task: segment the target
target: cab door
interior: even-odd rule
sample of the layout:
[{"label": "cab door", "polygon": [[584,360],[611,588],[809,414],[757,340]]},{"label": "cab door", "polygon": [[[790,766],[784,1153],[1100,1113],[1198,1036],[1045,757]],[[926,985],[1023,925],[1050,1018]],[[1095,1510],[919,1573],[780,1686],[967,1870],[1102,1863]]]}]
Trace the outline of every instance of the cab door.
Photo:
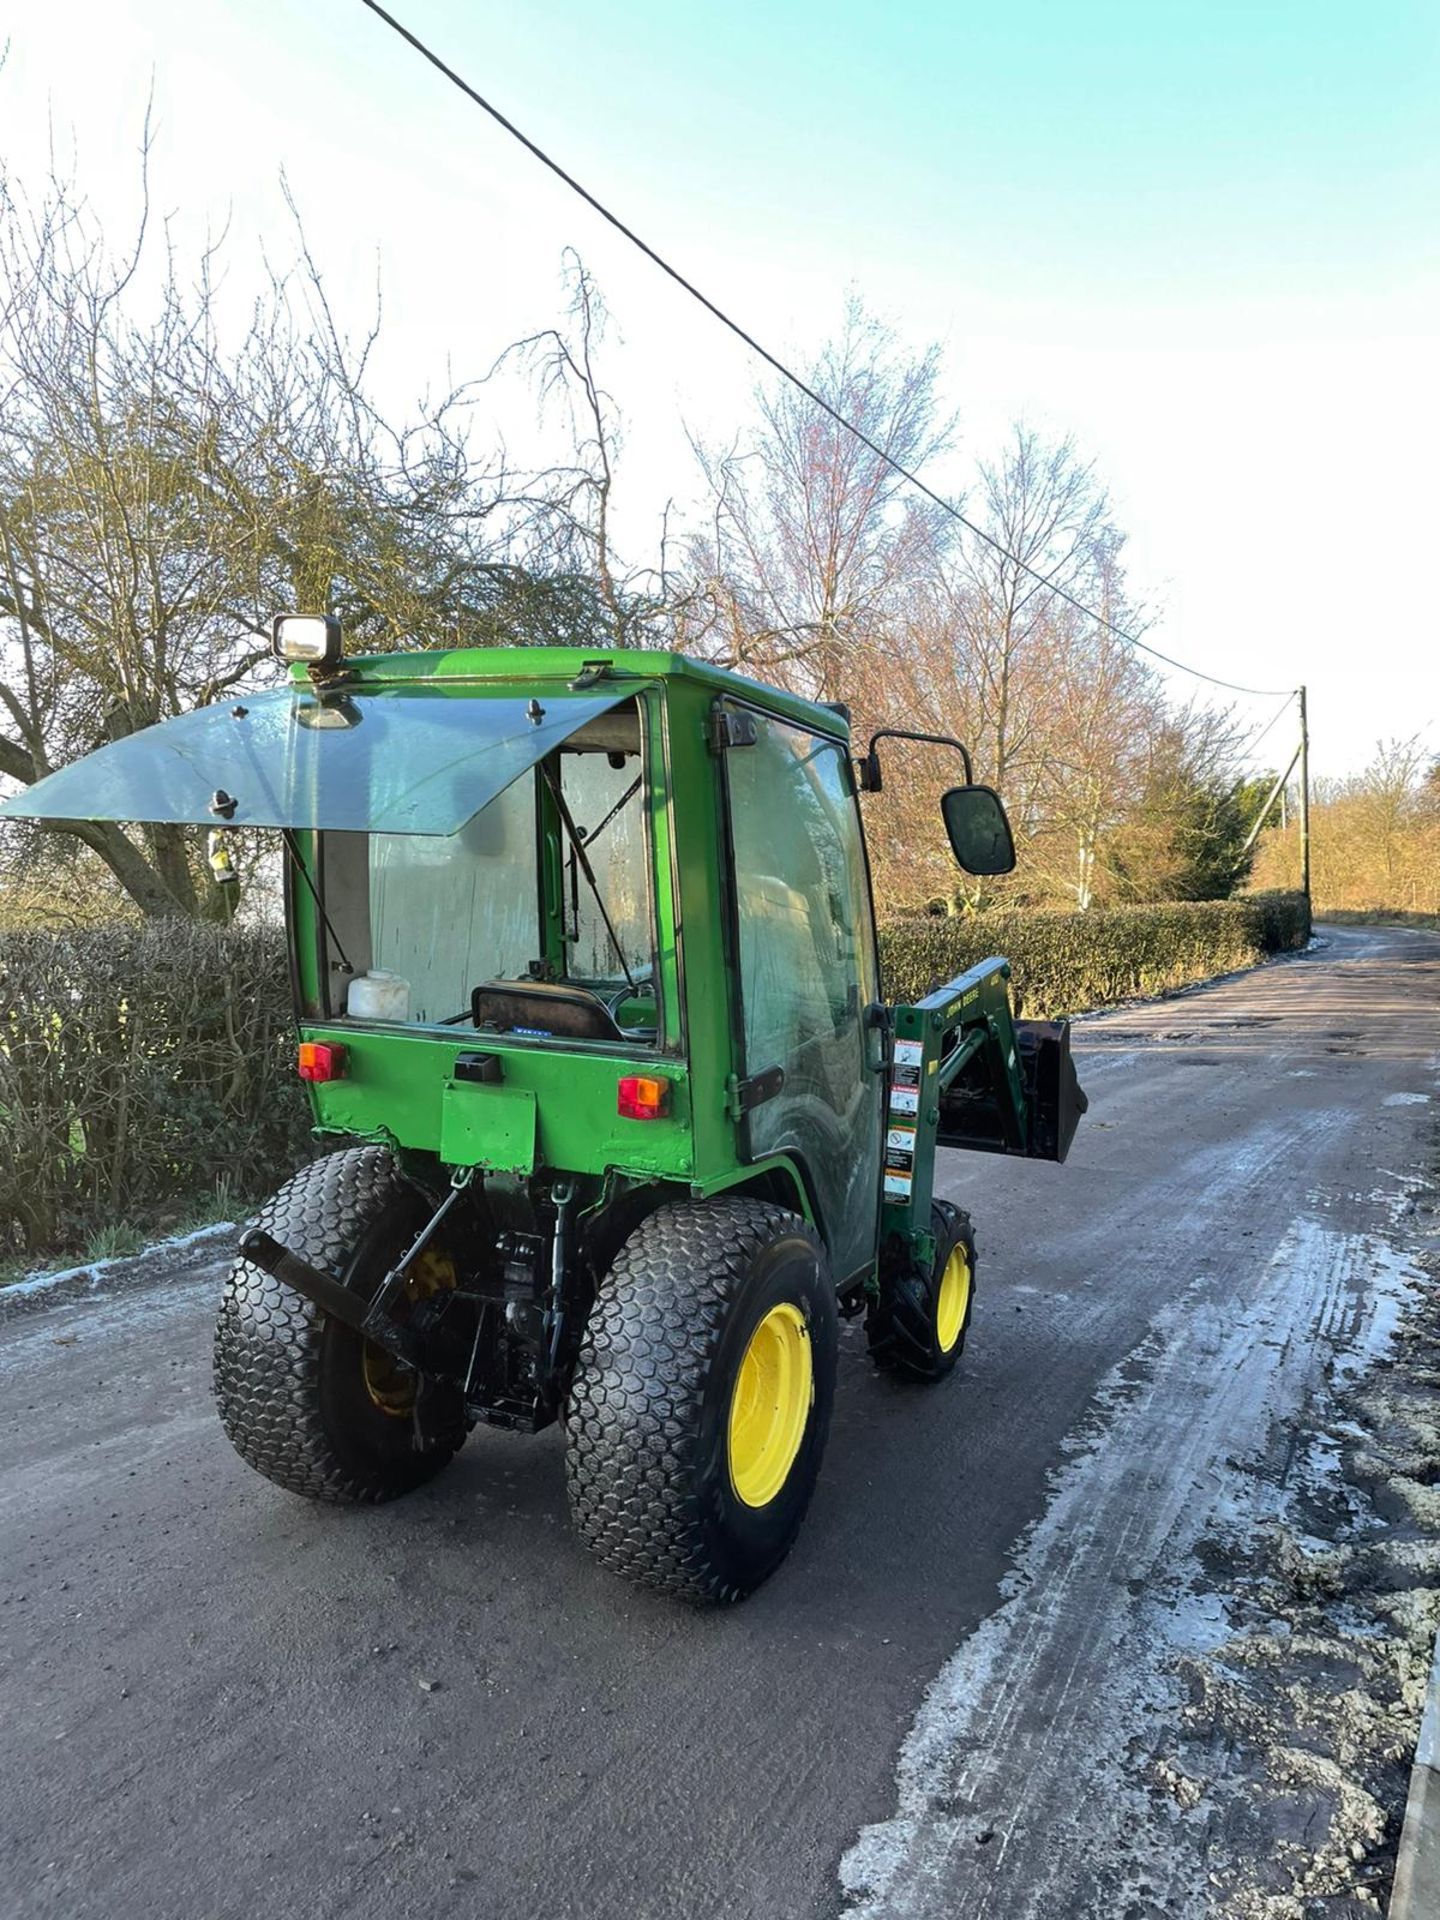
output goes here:
[{"label": "cab door", "polygon": [[868,879],[848,753],[841,744],[790,723],[724,702],[732,744],[723,752],[733,901],[732,946],[744,1099],[752,1101],[742,1123],[742,1150],[752,1161],[783,1152],[799,1159],[809,1181],[837,1285],[844,1286],[870,1267],[876,1254],[882,1134],[882,1079],[871,1060],[867,1016],[878,995],[878,972]]}]

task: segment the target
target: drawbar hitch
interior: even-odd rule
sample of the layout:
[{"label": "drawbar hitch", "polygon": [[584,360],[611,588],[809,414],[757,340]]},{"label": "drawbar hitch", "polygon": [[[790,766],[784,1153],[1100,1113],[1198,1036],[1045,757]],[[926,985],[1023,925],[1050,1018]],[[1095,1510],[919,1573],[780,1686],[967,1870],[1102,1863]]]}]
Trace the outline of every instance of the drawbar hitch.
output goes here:
[{"label": "drawbar hitch", "polygon": [[419,1257],[469,1183],[473,1168],[456,1173],[451,1188],[405,1253],[387,1273],[368,1302],[350,1288],[283,1245],[262,1227],[251,1228],[241,1237],[237,1249],[246,1258],[409,1367],[422,1371],[422,1338],[416,1330],[397,1321],[389,1310],[392,1301],[403,1287],[410,1265]]}]

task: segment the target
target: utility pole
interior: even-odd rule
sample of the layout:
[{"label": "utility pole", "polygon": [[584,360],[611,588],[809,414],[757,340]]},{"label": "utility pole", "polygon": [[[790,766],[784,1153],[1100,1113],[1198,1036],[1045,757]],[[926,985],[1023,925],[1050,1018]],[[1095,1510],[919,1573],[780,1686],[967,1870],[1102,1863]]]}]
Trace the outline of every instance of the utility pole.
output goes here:
[{"label": "utility pole", "polygon": [[1309,906],[1311,895],[1310,827],[1308,752],[1307,688],[1302,685],[1298,690],[1298,704],[1300,728],[1299,760],[1300,766],[1300,829],[1301,851],[1301,889]]},{"label": "utility pole", "polygon": [[1241,850],[1242,856],[1251,850],[1277,797],[1281,800],[1282,814],[1282,828],[1284,819],[1284,797],[1286,786],[1302,750],[1298,746],[1283,772],[1277,777],[1259,811]]}]

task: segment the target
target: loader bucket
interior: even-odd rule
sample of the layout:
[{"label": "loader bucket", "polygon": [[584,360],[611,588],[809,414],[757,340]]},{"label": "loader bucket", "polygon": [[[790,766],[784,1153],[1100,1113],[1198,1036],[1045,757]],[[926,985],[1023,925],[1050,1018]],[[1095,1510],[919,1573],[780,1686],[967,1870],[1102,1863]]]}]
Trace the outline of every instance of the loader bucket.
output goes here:
[{"label": "loader bucket", "polygon": [[1071,1053],[1069,1021],[1018,1020],[1014,1027],[1027,1099],[1027,1157],[1063,1162],[1067,1155],[1079,1121],[1088,1108],[1088,1100],[1080,1086]]},{"label": "loader bucket", "polygon": [[938,1103],[937,1145],[971,1151],[991,1152],[1059,1162],[1064,1160],[1088,1101],[1079,1084],[1070,1051],[1069,1021],[1013,1021],[1013,1070],[1005,1071],[1006,1042],[976,1034],[970,1059],[942,1088]]}]

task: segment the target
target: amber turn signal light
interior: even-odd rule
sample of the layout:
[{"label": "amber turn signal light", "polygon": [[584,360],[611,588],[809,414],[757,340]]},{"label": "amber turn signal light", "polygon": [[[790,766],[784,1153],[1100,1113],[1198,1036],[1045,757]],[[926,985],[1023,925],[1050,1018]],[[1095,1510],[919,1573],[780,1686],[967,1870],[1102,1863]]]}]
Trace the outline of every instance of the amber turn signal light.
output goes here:
[{"label": "amber turn signal light", "polygon": [[648,1120],[662,1117],[669,1112],[669,1082],[663,1079],[647,1076],[625,1076],[618,1083],[617,1109],[620,1116],[640,1120]]}]

